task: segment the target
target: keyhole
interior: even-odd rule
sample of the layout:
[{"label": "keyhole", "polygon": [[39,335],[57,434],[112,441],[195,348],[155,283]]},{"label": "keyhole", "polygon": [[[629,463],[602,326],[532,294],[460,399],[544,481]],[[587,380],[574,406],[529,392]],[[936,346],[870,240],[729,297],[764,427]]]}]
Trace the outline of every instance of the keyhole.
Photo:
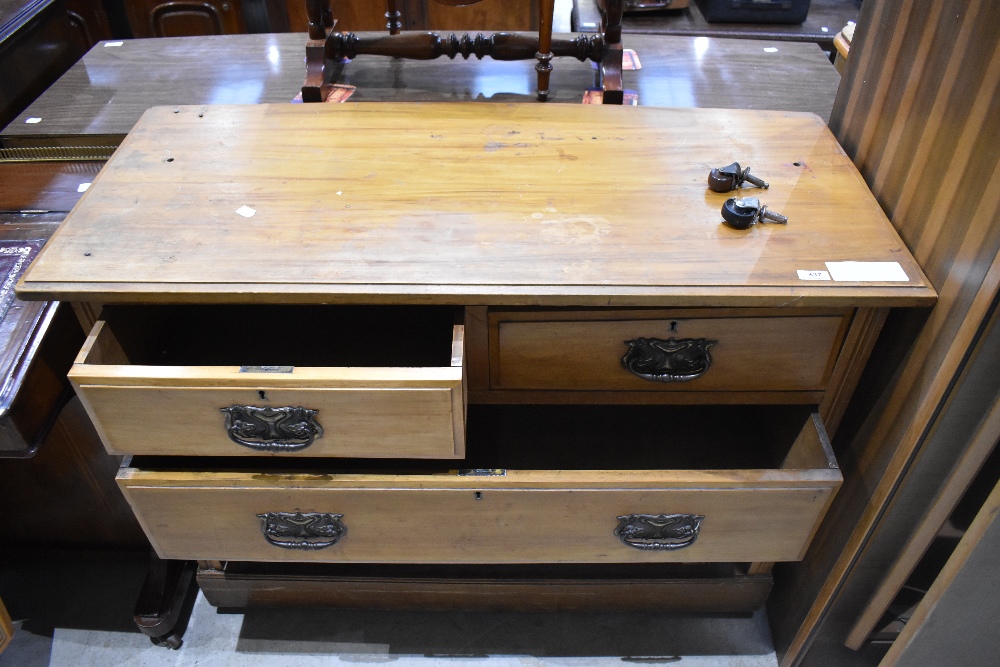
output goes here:
[{"label": "keyhole", "polygon": [[676,321],[672,321],[670,325],[670,332],[672,333],[676,333],[677,331],[677,323]]},{"label": "keyhole", "polygon": [[267,400],[266,394],[264,390],[259,390],[258,392],[259,398],[260,400],[265,401]]},{"label": "keyhole", "polygon": [[475,493],[474,491],[474,496],[475,500],[482,500],[482,493],[478,491],[476,491]]}]

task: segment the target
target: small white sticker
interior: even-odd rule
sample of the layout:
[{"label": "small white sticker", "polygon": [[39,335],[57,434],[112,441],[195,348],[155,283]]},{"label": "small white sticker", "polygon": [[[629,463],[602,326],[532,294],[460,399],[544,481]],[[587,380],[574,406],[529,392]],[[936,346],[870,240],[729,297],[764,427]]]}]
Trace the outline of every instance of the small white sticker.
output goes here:
[{"label": "small white sticker", "polygon": [[774,47],[765,47],[763,50],[768,53],[775,53],[779,50],[778,49]]},{"label": "small white sticker", "polygon": [[253,208],[246,206],[242,206],[236,210],[236,213],[241,216],[247,218],[254,216],[256,212]]},{"label": "small white sticker", "polygon": [[342,195],[342,191],[337,191],[336,194],[339,195],[337,196]]},{"label": "small white sticker", "polygon": [[24,121],[27,124],[36,124],[41,122],[43,118],[37,117],[30,117]]},{"label": "small white sticker", "polygon": [[830,275],[827,271],[819,270],[797,270],[797,275],[800,280],[815,280],[830,281],[831,279]]},{"label": "small white sticker", "polygon": [[82,193],[87,191],[91,184],[90,182],[86,182],[78,185],[77,192],[78,192]]},{"label": "small white sticker", "polygon": [[845,261],[841,262],[825,262],[833,281],[874,282],[908,282],[909,278],[898,262],[870,262]]},{"label": "small white sticker", "polygon": [[822,27],[820,28],[822,32],[827,33],[829,32],[829,28],[827,27]]},{"label": "small white sticker", "polygon": [[122,41],[115,41],[113,42],[106,42],[104,45],[105,48],[110,47],[117,47],[122,46],[124,42]]}]

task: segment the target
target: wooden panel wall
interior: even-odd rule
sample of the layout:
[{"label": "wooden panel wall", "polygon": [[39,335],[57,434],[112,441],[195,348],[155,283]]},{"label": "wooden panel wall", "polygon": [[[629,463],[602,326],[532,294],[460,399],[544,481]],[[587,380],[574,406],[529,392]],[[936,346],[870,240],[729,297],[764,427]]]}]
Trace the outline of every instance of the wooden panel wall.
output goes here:
[{"label": "wooden panel wall", "polygon": [[[940,301],[931,312],[894,314],[886,325],[835,444],[846,481],[804,563],[776,570],[777,587],[769,606],[776,646],[783,665],[799,664],[809,643],[831,614],[843,616],[857,600],[844,600],[844,588],[879,540],[881,524],[908,472],[948,403],[950,391],[994,303],[1000,284],[1000,62],[1000,44],[990,26],[1000,24],[1000,3],[988,0],[910,2],[906,0],[870,0],[863,4],[856,35],[829,124],[939,293]],[[825,664],[813,652],[808,664]]]}]

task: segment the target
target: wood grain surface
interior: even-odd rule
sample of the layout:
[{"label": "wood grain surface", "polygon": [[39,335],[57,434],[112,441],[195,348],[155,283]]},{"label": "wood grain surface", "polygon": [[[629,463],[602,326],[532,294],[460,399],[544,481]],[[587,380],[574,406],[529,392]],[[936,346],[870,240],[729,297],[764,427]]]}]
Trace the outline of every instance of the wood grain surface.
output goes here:
[{"label": "wood grain surface", "polygon": [[[266,105],[158,108],[148,112],[26,274],[18,293],[28,298],[110,301],[246,299],[294,301],[364,297],[468,304],[487,297],[495,302],[641,305],[651,299],[665,305],[912,305],[932,303],[934,293],[825,125],[812,114],[554,105]],[[708,192],[704,183],[713,164],[727,162],[738,145],[741,158],[771,179],[765,200],[792,220],[788,225],[758,225],[741,232],[722,225],[719,209],[727,195]],[[829,261],[898,262],[908,278],[904,282],[803,281],[796,270],[823,270]],[[610,156],[630,169],[611,171],[595,168]],[[252,218],[237,215],[243,206],[253,209]]]},{"label": "wood grain surface", "polygon": [[[99,43],[0,133],[3,145],[84,141],[91,144],[109,136],[118,144],[147,108],[157,105],[288,102],[298,94],[305,76],[305,33],[127,40],[120,47]],[[624,72],[626,88],[637,91],[640,105],[687,107],[770,109],[814,112],[827,121],[839,83],[838,73],[814,44],[780,44],[705,38],[630,35],[626,46],[636,51],[643,69]],[[534,102],[536,80],[533,62],[478,60],[393,61],[373,56],[361,56],[342,68],[336,81],[358,87],[350,101],[461,101]],[[555,58],[549,101],[579,104],[586,88],[596,86],[594,68],[571,58]],[[33,117],[43,120],[29,125],[24,121]]]},{"label": "wood grain surface", "polygon": [[14,627],[10,617],[4,605],[2,600],[0,600],[0,653],[4,650],[10,642],[14,632]]},{"label": "wood grain surface", "polygon": [[[267,475],[235,474],[205,486],[199,473],[175,474],[127,470],[119,482],[157,551],[163,557],[187,559],[214,558],[239,561],[452,563],[683,562],[781,561],[800,558],[839,480],[832,479],[793,489],[769,478],[767,471],[743,471],[741,488],[715,488],[694,476],[685,483],[685,473],[675,472],[676,483],[660,483],[652,472],[647,486],[632,484],[630,489],[613,488],[628,479],[610,471],[603,474],[604,490],[571,471],[552,472],[545,488],[521,487],[519,481],[532,473],[518,473],[485,485],[480,478],[449,478],[440,486],[434,476],[391,476],[333,475],[301,485],[287,476],[268,481]],[[271,545],[263,538],[257,513],[268,512],[327,512],[343,514],[348,533],[336,546],[316,551],[287,550]],[[688,513],[706,516],[693,544],[678,550],[640,550],[625,545],[614,535],[617,517],[637,513]]]},{"label": "wood grain surface", "polygon": [[[850,438],[839,444],[838,452],[845,464],[845,483],[809,560],[783,578],[776,573],[776,589],[769,612],[782,665],[797,664],[815,635],[823,638],[803,664],[828,665],[906,542],[909,530],[917,530],[924,509],[909,503],[907,512],[894,511],[923,457],[939,458],[937,453],[923,451],[943,418],[956,410],[963,415],[968,406],[952,404],[951,391],[995,306],[1000,284],[1000,197],[997,146],[1000,141],[1000,123],[996,123],[1000,86],[1000,49],[995,38],[981,27],[1000,22],[1000,5],[982,0],[965,4],[957,11],[947,2],[934,2],[919,8],[901,0],[864,4],[830,125],[941,296],[933,312],[891,319],[878,346],[889,355],[858,388],[867,405],[854,405]],[[948,476],[941,468],[922,472],[923,484],[941,484]],[[932,495],[934,486],[926,486],[920,495]],[[868,624],[879,614],[869,612],[864,619]],[[858,627],[851,644],[865,631]]]},{"label": "wood grain surface", "polygon": [[[843,312],[810,317],[785,317],[786,312],[746,317],[728,316],[723,311],[667,314],[640,319],[629,311],[600,313],[600,320],[583,312],[558,311],[521,319],[518,312],[491,314],[492,355],[491,387],[495,389],[539,389],[683,392],[692,391],[822,391],[840,348],[848,314]],[[712,362],[704,376],[686,382],[656,382],[637,377],[622,367],[621,357],[629,350],[626,341],[640,337],[691,339],[705,338],[716,341],[708,350]]]},{"label": "wood grain surface", "polygon": [[[735,567],[718,565],[708,571],[700,565],[663,574],[664,564],[654,564],[651,572],[635,572],[629,564],[629,573],[609,572],[614,566],[598,564],[599,573],[580,574],[576,569],[560,564],[559,572],[541,579],[536,573],[498,574],[496,565],[482,566],[482,573],[456,575],[454,565],[445,566],[441,572],[401,573],[395,564],[379,570],[366,567],[362,573],[345,572],[350,566],[335,564],[333,572],[302,578],[297,565],[271,566],[260,572],[251,564],[237,568],[229,562],[224,570],[203,568],[198,571],[198,585],[211,605],[232,608],[252,606],[336,607],[352,609],[467,610],[539,611],[664,611],[750,613],[759,609],[771,587],[770,575],[748,576]],[[660,638],[649,635],[647,644],[659,647]],[[634,637],[622,639],[631,651],[635,649]]]}]

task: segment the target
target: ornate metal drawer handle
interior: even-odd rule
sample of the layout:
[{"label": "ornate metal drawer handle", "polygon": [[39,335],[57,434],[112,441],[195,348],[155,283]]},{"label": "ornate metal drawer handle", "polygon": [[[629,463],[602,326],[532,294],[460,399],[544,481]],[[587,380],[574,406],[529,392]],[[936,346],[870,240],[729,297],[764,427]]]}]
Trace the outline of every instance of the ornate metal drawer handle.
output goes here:
[{"label": "ornate metal drawer handle", "polygon": [[322,437],[323,429],[315,418],[318,411],[300,407],[261,407],[238,405],[220,409],[225,415],[225,427],[231,440],[243,446],[259,451],[275,453],[299,451],[307,447],[318,437]]},{"label": "ornate metal drawer handle", "polygon": [[347,530],[341,519],[343,515],[327,513],[275,512],[268,512],[256,515],[261,521],[261,529],[265,538],[270,544],[287,549],[315,550],[329,547],[335,544],[343,537]]},{"label": "ornate metal drawer handle", "polygon": [[625,341],[629,348],[621,361],[623,367],[635,375],[646,380],[661,382],[682,382],[697,379],[707,372],[711,364],[709,349],[719,341],[702,338],[680,339],[670,338],[666,340],[642,337]]},{"label": "ornate metal drawer handle", "polygon": [[632,514],[617,517],[619,523],[614,532],[624,544],[641,550],[675,550],[687,547],[694,543],[698,535],[704,515],[684,514]]}]

